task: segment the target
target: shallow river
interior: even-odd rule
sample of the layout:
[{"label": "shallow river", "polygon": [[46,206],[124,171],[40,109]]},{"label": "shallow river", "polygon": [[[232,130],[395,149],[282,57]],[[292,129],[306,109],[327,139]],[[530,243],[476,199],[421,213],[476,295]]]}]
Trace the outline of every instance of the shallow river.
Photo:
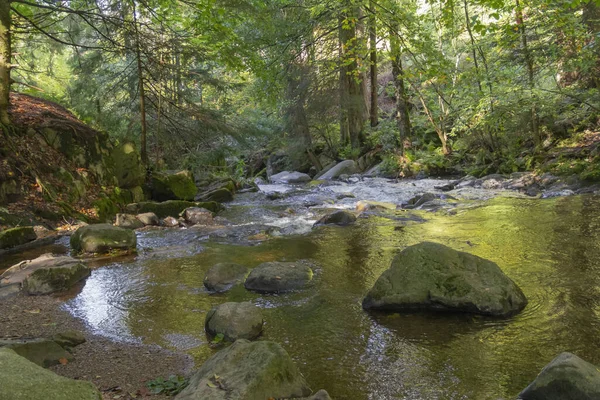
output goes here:
[{"label": "shallow river", "polygon": [[[374,180],[297,192],[286,199],[266,200],[264,193],[243,194],[221,215],[236,225],[219,231],[196,229],[161,230],[138,233],[140,255],[134,260],[115,262],[95,269],[80,293],[65,303],[67,310],[86,321],[92,331],[121,340],[157,343],[168,348],[186,351],[200,363],[214,353],[203,331],[204,316],[211,307],[226,301],[251,301],[262,308],[266,323],[262,339],[277,341],[289,352],[313,389],[326,389],[334,399],[513,399],[555,355],[563,351],[573,352],[590,362],[600,365],[600,202],[597,197],[575,196],[550,199],[527,199],[514,193],[470,190],[449,192],[460,200],[455,207],[438,210],[393,211],[361,216],[355,226],[311,228],[311,224],[329,208],[354,208],[359,199],[400,202],[444,182],[431,180],[397,183]],[[437,242],[493,260],[522,288],[530,303],[522,313],[504,321],[480,316],[431,313],[390,314],[367,312],[361,308],[362,298],[402,248],[425,240]],[[316,274],[312,288],[284,295],[260,295],[239,287],[225,294],[208,294],[202,283],[205,272],[216,262],[234,262],[253,267],[265,261],[290,261],[304,259],[313,263]],[[289,191],[287,186],[264,186],[264,192]],[[353,192],[357,198],[336,199],[344,192]],[[278,226],[279,232],[262,226]],[[262,231],[270,232],[268,241]]]}]

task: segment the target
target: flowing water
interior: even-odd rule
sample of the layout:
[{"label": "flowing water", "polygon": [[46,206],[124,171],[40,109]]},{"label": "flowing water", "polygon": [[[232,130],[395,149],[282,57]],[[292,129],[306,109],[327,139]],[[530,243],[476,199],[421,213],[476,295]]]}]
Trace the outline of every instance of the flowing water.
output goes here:
[{"label": "flowing water", "polygon": [[[264,193],[242,194],[222,215],[234,225],[217,230],[195,229],[158,230],[138,233],[140,255],[134,259],[111,263],[95,269],[80,293],[65,303],[66,308],[96,332],[120,340],[157,344],[190,353],[199,364],[218,350],[212,349],[202,327],[208,309],[225,301],[251,301],[262,308],[266,323],[262,339],[277,341],[288,351],[313,389],[326,389],[334,399],[513,399],[555,355],[563,351],[573,352],[590,362],[600,364],[600,199],[592,196],[575,196],[541,200],[524,198],[514,193],[468,189],[449,193],[461,200],[436,211],[393,211],[363,214],[354,226],[311,228],[312,223],[329,208],[353,208],[360,199],[401,202],[444,182],[431,180],[394,183],[378,179],[305,190],[284,186],[264,186],[263,191],[289,192],[289,198],[266,201]],[[435,313],[375,313],[362,310],[361,300],[398,251],[407,246],[426,240],[437,242],[493,260],[522,288],[530,303],[523,312],[507,320],[470,315]],[[315,276],[312,288],[283,295],[261,295],[238,287],[225,294],[208,294],[202,283],[205,272],[217,262],[234,262],[253,267],[265,261],[308,260],[314,264]],[[342,198],[347,191],[355,194],[357,198]]]}]

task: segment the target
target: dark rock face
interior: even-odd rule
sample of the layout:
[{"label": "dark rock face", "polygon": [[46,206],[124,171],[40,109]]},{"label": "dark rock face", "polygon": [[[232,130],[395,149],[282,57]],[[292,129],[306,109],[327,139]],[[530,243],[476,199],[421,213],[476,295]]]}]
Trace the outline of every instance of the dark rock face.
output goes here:
[{"label": "dark rock face", "polygon": [[437,243],[425,242],[407,248],[395,257],[390,268],[381,275],[363,301],[363,309],[379,309],[396,311],[413,310],[435,310],[463,312],[505,317],[519,312],[527,305],[527,300],[519,287],[501,271],[495,263],[467,253],[457,251]]},{"label": "dark rock face", "polygon": [[154,173],[152,177],[152,199],[159,201],[176,200],[193,200],[197,193],[197,189],[192,174],[188,171],[181,171],[176,173],[160,172]]},{"label": "dark rock face", "polygon": [[76,252],[91,253],[105,253],[114,250],[128,250],[136,248],[137,242],[135,231],[113,226],[109,224],[95,224],[81,227],[71,236],[70,242],[71,246]]},{"label": "dark rock face", "polygon": [[266,262],[253,269],[246,280],[245,285],[246,289],[262,292],[283,292],[305,288],[312,279],[313,273],[308,266],[297,263],[285,262]]},{"label": "dark rock face", "polygon": [[250,342],[241,338],[229,347],[218,352],[205,362],[190,380],[189,386],[174,398],[178,400],[221,400],[238,399],[253,400],[274,398],[279,399],[296,398],[310,395],[311,391],[303,377],[285,350],[276,343],[268,341]]},{"label": "dark rock face", "polygon": [[519,398],[525,400],[595,400],[600,399],[600,373],[597,367],[570,353],[565,352],[560,354],[545,367],[531,384],[519,394]]},{"label": "dark rock face", "polygon": [[347,211],[341,210],[327,215],[323,217],[314,224],[316,226],[325,225],[329,225],[333,224],[335,225],[342,226],[349,225],[355,222],[357,218],[353,213]]},{"label": "dark rock face", "polygon": [[242,265],[233,263],[219,263],[210,268],[204,279],[204,285],[209,291],[223,292],[228,290],[233,286],[237,284],[242,283],[248,274],[249,270],[248,268]]},{"label": "dark rock face", "polygon": [[234,302],[229,302],[220,305],[210,310],[205,319],[205,330],[211,336],[215,336],[219,334],[223,334],[225,339],[232,342],[238,339],[244,339],[251,340],[257,338],[262,333],[263,325],[263,318],[260,309],[249,302],[238,303]]},{"label": "dark rock face", "polygon": [[23,227],[18,227],[5,230],[0,232],[0,249],[4,249],[13,247],[27,243],[36,239],[37,237],[32,226],[25,226]]}]

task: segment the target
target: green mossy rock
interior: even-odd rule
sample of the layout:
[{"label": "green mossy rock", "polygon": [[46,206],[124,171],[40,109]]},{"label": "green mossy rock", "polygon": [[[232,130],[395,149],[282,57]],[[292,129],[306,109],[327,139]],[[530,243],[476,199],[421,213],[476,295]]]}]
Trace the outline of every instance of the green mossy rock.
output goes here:
[{"label": "green mossy rock", "polygon": [[0,349],[0,392],[0,399],[15,400],[101,400],[101,395],[91,382],[78,381],[62,377],[31,362],[9,349]]},{"label": "green mossy rock", "polygon": [[177,200],[172,200],[159,203],[157,202],[142,202],[130,204],[126,206],[126,212],[132,214],[137,214],[151,212],[155,214],[159,218],[165,218],[169,216],[175,217],[181,214],[186,209],[190,207],[197,207],[204,208],[214,213],[218,213],[219,211],[223,210],[223,206],[219,203],[215,202],[196,202]]},{"label": "green mossy rock", "polygon": [[267,262],[261,264],[252,270],[245,282],[245,288],[254,291],[268,293],[284,292],[303,288],[309,284],[313,276],[313,271],[307,266],[299,263],[287,262]]},{"label": "green mossy rock", "polygon": [[57,343],[49,339],[0,339],[0,351],[4,348],[11,349],[20,356],[39,366],[46,368],[60,364],[60,359],[65,359],[68,361],[73,361],[73,356]]},{"label": "green mossy rock", "polygon": [[27,243],[36,239],[37,237],[34,230],[32,226],[27,226],[23,227],[18,227],[5,230],[0,232],[0,249],[5,249],[13,247]]},{"label": "green mossy rock", "polygon": [[70,243],[72,248],[75,252],[86,253],[106,253],[112,250],[128,250],[135,249],[137,244],[136,236],[134,231],[118,227],[113,226],[109,224],[95,224],[81,227],[71,236]]},{"label": "green mossy rock", "polygon": [[519,398],[525,400],[595,400],[600,399],[600,373],[597,367],[585,361],[573,354],[565,352],[559,355],[547,365],[543,369],[533,382],[519,394]]},{"label": "green mossy rock", "polygon": [[229,189],[225,188],[221,188],[208,192],[204,193],[197,197],[196,200],[201,201],[212,202],[212,201],[221,203],[228,202],[233,200],[233,194]]},{"label": "green mossy rock", "polygon": [[194,200],[198,190],[196,186],[191,172],[187,171],[181,171],[177,173],[155,172],[152,177],[152,199],[157,201],[178,200]]},{"label": "green mossy rock", "polygon": [[219,305],[208,312],[205,320],[205,329],[208,334],[213,337],[223,333],[225,340],[233,342],[238,339],[245,339],[249,340],[256,339],[262,332],[264,321],[260,309],[251,303],[247,302],[238,303],[236,302],[228,302]]},{"label": "green mossy rock", "polygon": [[405,249],[395,257],[390,268],[381,275],[363,301],[363,309],[379,309],[395,311],[414,310],[434,310],[464,312],[505,317],[519,312],[526,306],[527,301],[521,289],[501,271],[497,264],[479,257],[466,253],[457,251],[438,243],[424,242]]},{"label": "green mossy rock", "polygon": [[145,181],[146,172],[143,166],[139,155],[134,144],[132,143],[125,143],[120,146],[113,148],[110,155],[109,162],[113,175],[116,177],[119,187],[124,188],[129,188],[140,187]]},{"label": "green mossy rock", "polygon": [[62,347],[66,349],[70,349],[86,342],[86,338],[82,332],[75,330],[71,330],[63,332],[57,334],[52,337],[52,340]]},{"label": "green mossy rock", "polygon": [[[190,380],[189,386],[174,398],[178,400],[224,400],[228,399],[247,400],[253,400],[274,398],[281,399],[302,397],[310,395],[311,391],[305,380],[287,353],[279,344],[268,341],[250,342],[241,338],[229,347],[218,352],[206,361]],[[214,381],[216,375],[228,390],[222,390]]]}]

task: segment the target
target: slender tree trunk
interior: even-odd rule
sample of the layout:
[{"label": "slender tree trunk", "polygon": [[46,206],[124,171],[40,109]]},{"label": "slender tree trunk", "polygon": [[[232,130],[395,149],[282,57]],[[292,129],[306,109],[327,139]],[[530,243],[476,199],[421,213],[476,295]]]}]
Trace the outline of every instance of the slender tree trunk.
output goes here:
[{"label": "slender tree trunk", "polygon": [[371,16],[369,26],[370,52],[370,79],[371,83],[370,94],[370,124],[372,128],[378,125],[378,76],[377,53],[377,39],[376,14],[374,1],[371,0],[370,5]]},{"label": "slender tree trunk", "polygon": [[9,0],[0,0],[0,123],[6,126],[11,124],[8,112],[11,82],[10,81],[11,59],[11,27],[10,4]]},{"label": "slender tree trunk", "polygon": [[539,131],[538,116],[536,104],[536,97],[533,92],[535,88],[533,59],[529,48],[528,43],[522,8],[519,0],[515,0],[516,10],[516,22],[519,30],[525,63],[528,74],[528,80],[531,92],[532,92],[532,104],[530,113],[531,123],[531,127],[535,145],[538,147],[541,143],[541,137]]},{"label": "slender tree trunk", "polygon": [[411,136],[411,129],[408,100],[403,73],[402,56],[399,42],[397,37],[398,33],[397,27],[390,32],[390,44],[392,68],[392,74],[395,86],[396,106],[396,117],[400,139],[399,145],[401,154],[404,155],[404,141]]},{"label": "slender tree trunk", "polygon": [[348,92],[347,75],[348,71],[344,61],[344,53],[343,30],[342,26],[343,24],[343,17],[340,17],[339,24],[339,42],[338,46],[339,70],[340,77],[339,78],[339,86],[340,126],[340,141],[342,145],[346,145],[350,143],[350,138],[348,120],[348,111],[346,105],[348,102],[349,93]]},{"label": "slender tree trunk", "polygon": [[141,125],[140,148],[141,146],[140,156],[141,154],[141,160],[144,165],[148,165],[147,142],[147,127],[146,118],[145,95],[143,73],[143,67],[141,57],[141,50],[139,29],[137,24],[136,7],[135,1],[133,1],[133,19],[135,32],[137,69],[138,75],[138,80],[140,103]]},{"label": "slender tree trunk", "polygon": [[582,15],[582,19],[587,28],[588,33],[592,38],[592,43],[595,50],[596,58],[596,62],[590,74],[584,78],[587,87],[600,89],[600,37],[598,36],[600,31],[600,5],[594,1],[589,1],[584,7]]},{"label": "slender tree trunk", "polygon": [[477,57],[475,40],[472,32],[469,14],[467,0],[463,0],[464,9],[465,15],[466,28],[469,36],[470,37],[471,47],[473,58],[476,74],[479,91],[481,93],[483,92],[480,78],[478,62]]}]

